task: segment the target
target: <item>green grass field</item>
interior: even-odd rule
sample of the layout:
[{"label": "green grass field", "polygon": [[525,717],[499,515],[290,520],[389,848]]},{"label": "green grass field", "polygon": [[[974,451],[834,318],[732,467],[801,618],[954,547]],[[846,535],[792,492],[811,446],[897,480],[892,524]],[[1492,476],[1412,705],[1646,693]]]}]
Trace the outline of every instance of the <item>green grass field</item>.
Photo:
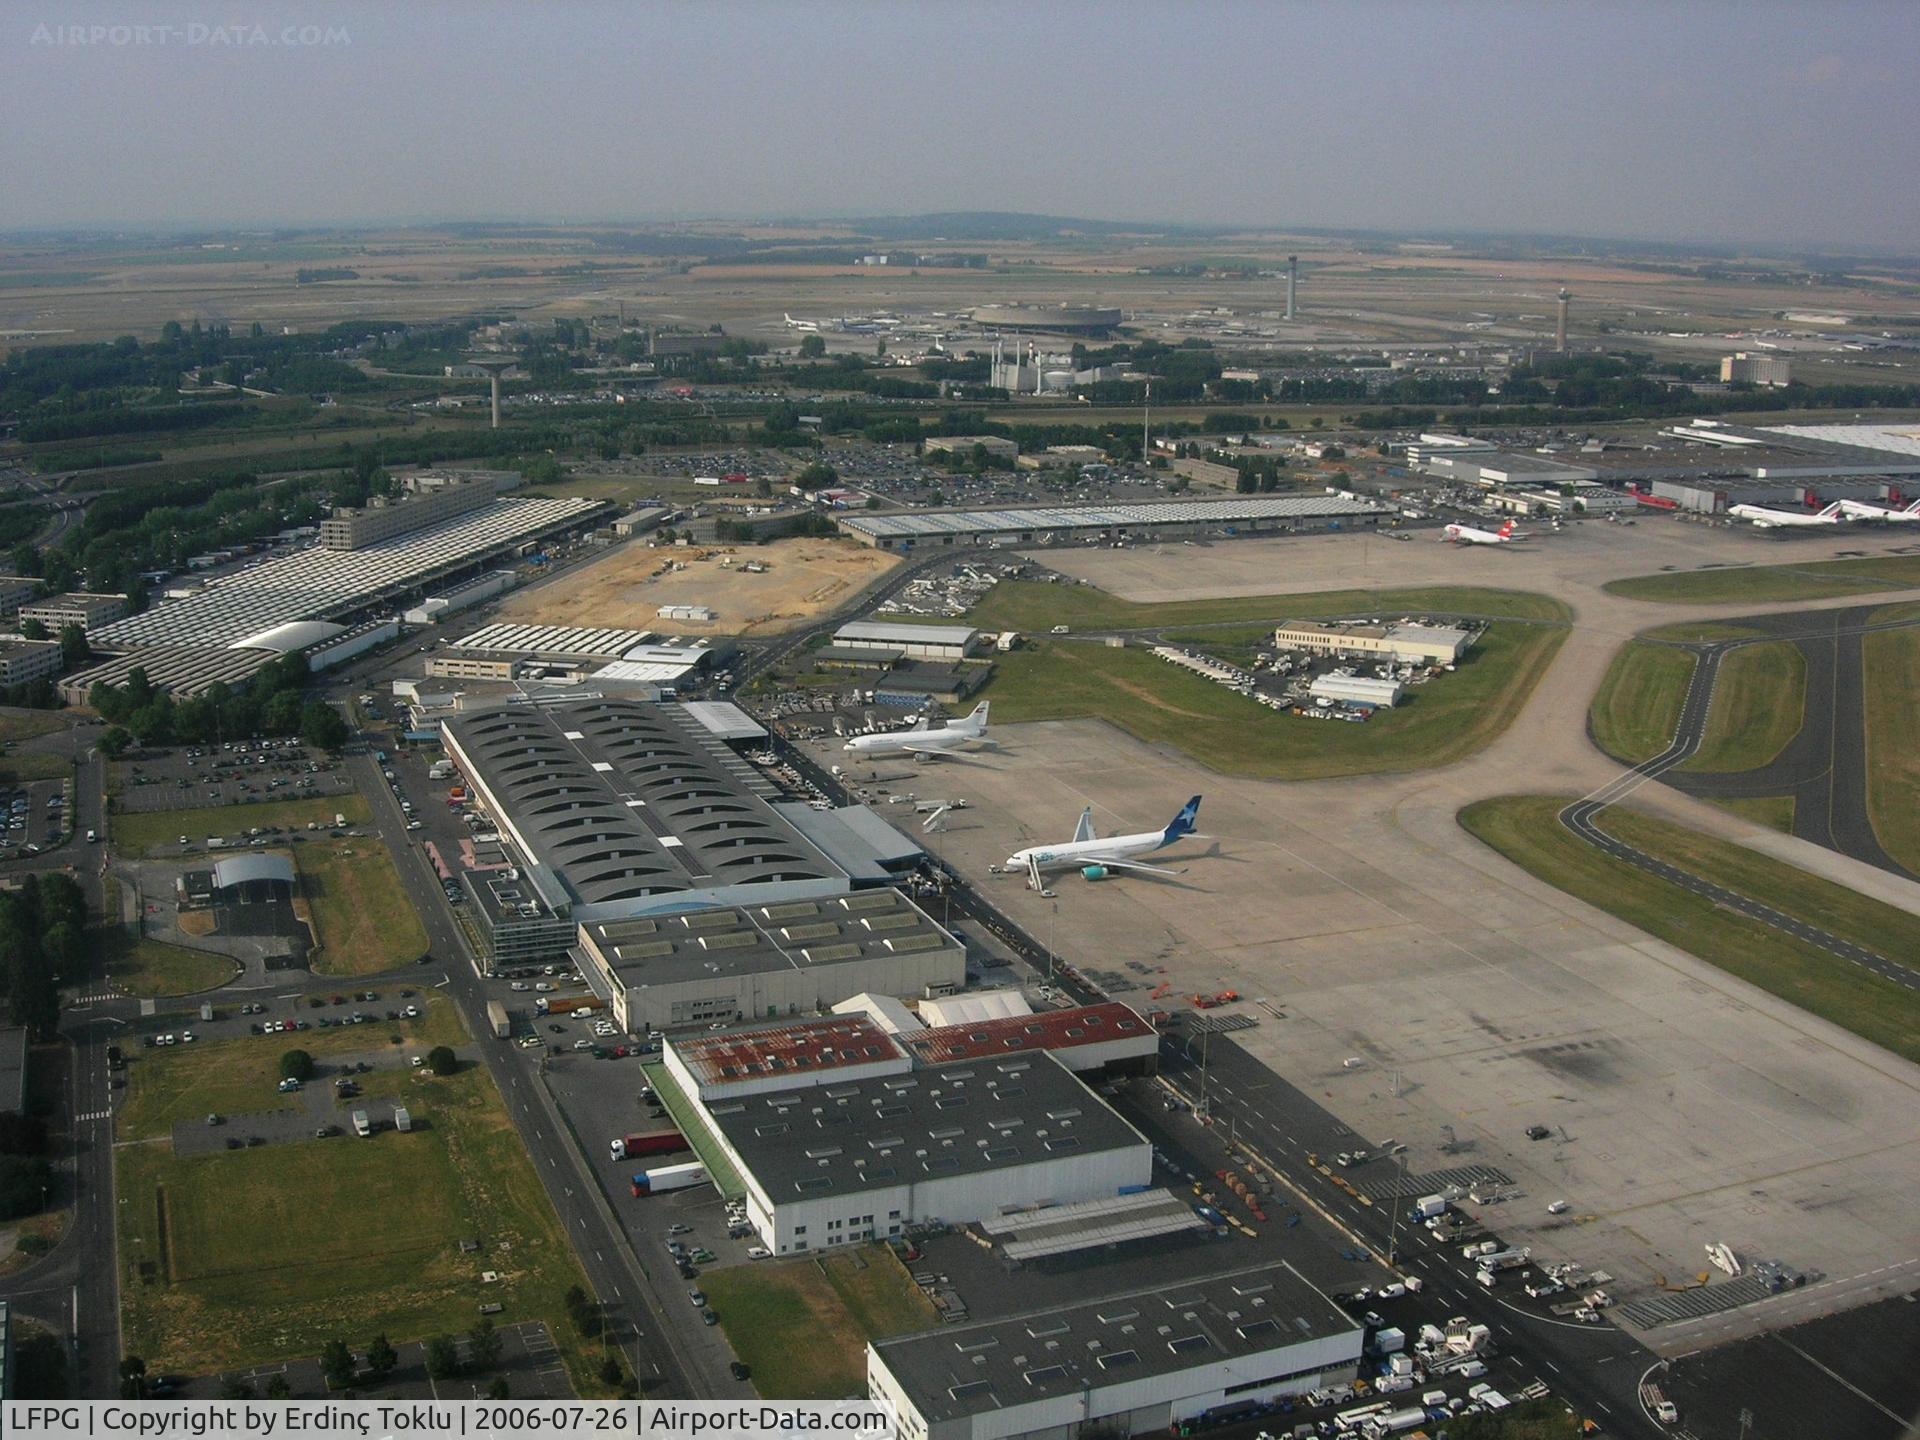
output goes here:
[{"label": "green grass field", "polygon": [[[431,991],[418,991],[413,1001],[395,1003],[398,991],[383,989],[379,1006],[310,1008],[273,1007],[273,1018],[305,1018],[348,1013],[353,1008],[385,1010],[409,1002],[424,1010],[418,1019],[309,1030],[292,1035],[263,1035],[150,1049],[128,1049],[127,1094],[116,1116],[116,1135],[120,1141],[165,1139],[176,1122],[201,1120],[206,1113],[239,1114],[276,1109],[284,1103],[277,1092],[280,1057],[290,1049],[304,1049],[323,1065],[329,1057],[384,1052],[411,1055],[440,1044],[455,1046],[467,1042],[466,1031],[452,1005]],[[191,1028],[195,1021],[184,1012],[174,1029]]]},{"label": "green grass field", "polygon": [[1608,592],[1626,598],[1662,603],[1718,603],[1799,601],[1920,586],[1920,556],[1881,556],[1850,560],[1814,561],[1799,565],[1722,568],[1658,573],[1609,581],[1603,588]]},{"label": "green grass field", "polygon": [[1715,798],[1709,802],[1731,813],[1786,834],[1791,834],[1796,806],[1793,796],[1776,796],[1730,797]]},{"label": "green grass field", "polygon": [[129,994],[147,998],[186,996],[218,987],[232,980],[239,971],[238,963],[225,956],[143,938],[132,941],[117,925],[107,928],[101,936],[107,973],[113,985]]},{"label": "green grass field", "polygon": [[1806,700],[1806,666],[1798,646],[1786,640],[1746,645],[1726,653],[1721,660],[1701,748],[1678,768],[1683,770],[1716,773],[1741,772],[1769,765],[1802,729]]},{"label": "green grass field", "polygon": [[176,844],[182,834],[197,846],[213,836],[244,837],[249,828],[289,828],[303,831],[310,821],[331,827],[335,814],[343,814],[349,826],[365,825],[371,816],[365,799],[351,794],[335,797],[263,802],[257,804],[135,813],[115,813],[108,822],[109,837],[118,853],[139,857]]},{"label": "green grass field", "polygon": [[72,761],[64,755],[53,753],[26,753],[14,752],[0,759],[0,784],[17,785],[36,780],[59,779],[72,774]]},{"label": "green grass field", "polygon": [[1278,713],[1194,674],[1153,657],[1149,651],[1049,639],[1001,657],[996,677],[979,696],[994,701],[996,721],[1016,722],[1091,717],[1107,719],[1143,741],[1171,745],[1221,773],[1291,779],[1416,770],[1451,763],[1476,752],[1502,733],[1522,708],[1569,632],[1560,626],[1495,623],[1457,669],[1410,691],[1407,701],[1364,724],[1317,722]]},{"label": "green grass field", "polygon": [[1662,626],[1643,632],[1638,638],[1649,640],[1667,640],[1681,643],[1704,642],[1753,638],[1765,633],[1750,626],[1723,622],[1679,622]]},{"label": "green grass field", "polygon": [[65,727],[66,722],[60,712],[6,707],[0,707],[0,743],[11,743],[51,733]]},{"label": "green grass field", "polygon": [[[1560,601],[1530,592],[1471,587],[1352,590],[1150,603],[1129,602],[1090,585],[1036,581],[1001,581],[965,617],[967,623],[982,629],[1045,633],[1062,623],[1074,630],[1129,630],[1264,622],[1267,629],[1286,619],[1335,616],[1433,614],[1527,620],[1566,623],[1572,614]],[[939,617],[899,617],[951,624]]]},{"label": "green grass field", "polygon": [[366,837],[341,841],[319,839],[292,848],[299,876],[299,893],[309,908],[319,946],[310,959],[315,972],[323,975],[368,976],[418,961],[429,945],[424,928],[406,896],[392,858],[378,838]]},{"label": "green grass field", "polygon": [[1920,629],[1871,632],[1862,637],[1866,720],[1868,803],[1870,819],[1883,850],[1909,871],[1920,875]]},{"label": "green grass field", "polygon": [[[420,1079],[416,1073],[385,1072],[368,1078],[366,1098],[377,1114],[402,1100],[416,1119],[411,1134],[385,1130],[366,1140],[345,1136],[178,1157],[167,1143],[122,1144],[116,1157],[125,1346],[155,1369],[202,1373],[314,1355],[334,1337],[360,1347],[381,1331],[397,1342],[468,1330],[487,1302],[504,1306],[498,1324],[545,1320],[584,1396],[606,1393],[565,1312],[563,1293],[583,1277],[486,1070],[472,1065],[454,1077]],[[465,1239],[479,1241],[477,1254],[459,1252]]]},{"label": "green grass field", "polygon": [[754,1386],[763,1397],[782,1399],[832,1399],[864,1393],[866,1342],[931,1328],[938,1323],[937,1315],[887,1246],[870,1245],[808,1259],[733,1267],[704,1273],[702,1283],[736,1353],[752,1368]]},{"label": "green grass field", "polygon": [[[1573,797],[1520,795],[1478,802],[1460,812],[1459,823],[1471,834],[1546,882],[1722,969],[1910,1060],[1920,1060],[1920,994],[1589,847],[1559,824],[1556,816]],[[1604,813],[1601,828],[1641,850],[1909,965],[1920,955],[1920,918],[1739,846],[1617,807]]]},{"label": "green grass field", "polygon": [[1673,741],[1685,697],[1697,660],[1686,650],[1634,640],[1628,643],[1615,657],[1590,707],[1589,722],[1594,741],[1604,752],[1625,764],[1639,764],[1664,752]]}]

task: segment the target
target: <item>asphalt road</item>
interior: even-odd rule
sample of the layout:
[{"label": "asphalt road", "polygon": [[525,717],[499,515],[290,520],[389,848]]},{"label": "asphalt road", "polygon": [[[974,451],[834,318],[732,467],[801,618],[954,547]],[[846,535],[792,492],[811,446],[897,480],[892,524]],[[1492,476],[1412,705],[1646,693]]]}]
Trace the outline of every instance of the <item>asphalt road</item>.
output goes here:
[{"label": "asphalt road", "polygon": [[1709,881],[1630,846],[1598,828],[1598,816],[1649,779],[1660,778],[1693,755],[1702,742],[1722,657],[1729,646],[1702,647],[1673,742],[1666,751],[1619,776],[1607,785],[1562,810],[1558,819],[1573,833],[1609,855],[1833,955],[1911,989],[1920,989],[1920,972],[1742,894]]},{"label": "asphalt road", "polygon": [[677,1345],[668,1308],[649,1283],[608,1209],[601,1190],[537,1073],[541,1060],[528,1058],[529,1052],[491,1040],[484,1010],[488,996],[462,931],[453,918],[440,883],[421,849],[409,843],[403,814],[372,757],[360,753],[347,763],[372,812],[373,824],[393,852],[408,899],[426,927],[439,984],[458,1005],[550,1197],[596,1295],[624,1342],[629,1364],[655,1397],[707,1398],[713,1387]]}]

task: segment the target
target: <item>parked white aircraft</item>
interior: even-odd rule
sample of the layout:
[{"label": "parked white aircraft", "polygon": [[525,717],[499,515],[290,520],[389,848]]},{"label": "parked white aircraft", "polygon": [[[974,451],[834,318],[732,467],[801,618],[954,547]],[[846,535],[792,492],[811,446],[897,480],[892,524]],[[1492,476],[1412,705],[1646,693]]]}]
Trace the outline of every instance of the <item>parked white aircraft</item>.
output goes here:
[{"label": "parked white aircraft", "polygon": [[1100,839],[1095,836],[1091,808],[1084,811],[1070,843],[1029,847],[1010,855],[1004,864],[1011,871],[1025,871],[1036,889],[1043,871],[1082,866],[1090,879],[1101,878],[1107,870],[1117,869],[1167,875],[1179,872],[1133,860],[1131,856],[1158,851],[1193,833],[1201,796],[1193,796],[1163,831],[1151,831]]},{"label": "parked white aircraft", "polygon": [[1842,500],[1837,502],[1845,513],[1857,520],[1875,522],[1900,523],[1920,523],[1920,500],[1915,501],[1904,508],[1898,509],[1855,500]]},{"label": "parked white aircraft", "polygon": [[1490,545],[1512,543],[1516,540],[1515,521],[1508,519],[1497,532],[1490,531],[1459,523],[1448,524],[1443,531],[1445,538],[1455,544],[1463,543],[1482,545]]},{"label": "parked white aircraft", "polygon": [[806,332],[819,332],[821,328],[820,322],[809,320],[797,320],[789,314],[783,312],[783,317],[787,328],[792,330]]},{"label": "parked white aircraft", "polygon": [[1730,516],[1748,521],[1757,527],[1765,529],[1833,526],[1843,523],[1843,502],[1834,502],[1818,512],[1797,512],[1780,510],[1757,505],[1743,504],[1731,506],[1727,512]]},{"label": "parked white aircraft", "polygon": [[983,701],[966,717],[937,730],[928,728],[928,718],[923,715],[911,730],[856,737],[843,747],[846,752],[861,755],[911,754],[923,760],[930,760],[940,755],[972,749],[993,747],[997,742],[986,738],[990,702]]}]

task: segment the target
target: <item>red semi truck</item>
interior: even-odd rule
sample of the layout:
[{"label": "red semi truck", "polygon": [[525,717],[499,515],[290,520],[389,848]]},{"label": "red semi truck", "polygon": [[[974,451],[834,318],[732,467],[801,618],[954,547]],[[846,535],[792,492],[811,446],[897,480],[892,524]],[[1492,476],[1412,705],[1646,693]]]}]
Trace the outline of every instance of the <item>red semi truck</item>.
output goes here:
[{"label": "red semi truck", "polygon": [[616,1162],[649,1155],[670,1153],[688,1148],[683,1136],[677,1129],[665,1128],[644,1133],[613,1138],[610,1142],[610,1158]]}]

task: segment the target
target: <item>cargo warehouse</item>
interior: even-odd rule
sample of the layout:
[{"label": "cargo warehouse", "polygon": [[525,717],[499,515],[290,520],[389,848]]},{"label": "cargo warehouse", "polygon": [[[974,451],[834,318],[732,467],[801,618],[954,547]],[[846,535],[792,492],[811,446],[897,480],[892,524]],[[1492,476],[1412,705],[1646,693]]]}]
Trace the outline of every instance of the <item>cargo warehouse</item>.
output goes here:
[{"label": "cargo warehouse", "polygon": [[1338,625],[1289,620],[1275,630],[1275,647],[1340,657],[1381,657],[1400,663],[1433,665],[1455,663],[1473,644],[1473,633],[1461,628],[1404,623],[1384,625]]},{"label": "cargo warehouse", "polygon": [[1265,535],[1374,526],[1397,512],[1368,500],[1330,494],[1293,494],[1200,501],[1180,501],[1021,509],[931,511],[891,514],[858,512],[836,517],[841,531],[864,544],[900,552],[931,546],[960,547],[984,545],[1043,546],[1227,535]]},{"label": "cargo warehouse", "polygon": [[1354,1381],[1362,1355],[1364,1330],[1285,1262],[1048,1310],[874,1342],[868,1346],[868,1397],[888,1410],[904,1440],[1014,1440],[1096,1433],[1121,1437],[1170,1433],[1178,1426],[1246,1402],[1264,1402]]}]

